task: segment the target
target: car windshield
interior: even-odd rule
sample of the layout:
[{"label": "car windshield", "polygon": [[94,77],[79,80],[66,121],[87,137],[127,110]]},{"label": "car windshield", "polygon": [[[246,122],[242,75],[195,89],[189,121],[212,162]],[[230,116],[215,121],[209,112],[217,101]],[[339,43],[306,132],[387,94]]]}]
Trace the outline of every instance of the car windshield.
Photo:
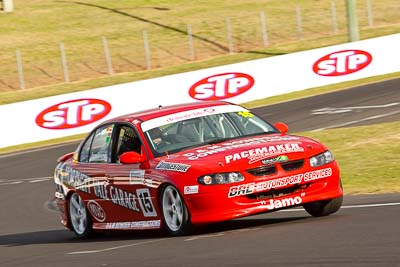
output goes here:
[{"label": "car windshield", "polygon": [[[277,133],[278,131],[271,125],[247,110],[239,106],[230,105],[229,112],[221,112],[225,109],[208,109],[214,112],[204,113],[194,111],[184,114],[175,114],[173,118],[158,118],[153,121],[149,121],[142,123],[142,129],[153,152],[156,157],[165,155],[166,153],[171,154],[190,148],[200,147],[209,144],[216,144],[227,140],[269,133]],[[163,121],[172,121],[174,122],[164,124]]]}]

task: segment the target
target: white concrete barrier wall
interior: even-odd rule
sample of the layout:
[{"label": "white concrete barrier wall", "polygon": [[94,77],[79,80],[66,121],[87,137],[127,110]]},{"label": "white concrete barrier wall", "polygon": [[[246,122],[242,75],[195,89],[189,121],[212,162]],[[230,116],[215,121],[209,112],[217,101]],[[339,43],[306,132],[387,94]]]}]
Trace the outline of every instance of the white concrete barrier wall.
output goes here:
[{"label": "white concrete barrier wall", "polygon": [[73,135],[88,132],[96,125],[105,120],[117,116],[162,105],[217,99],[237,103],[241,103],[300,90],[400,71],[400,34],[388,36],[284,55],[184,73],[79,92],[4,105],[0,105],[0,123],[3,127],[0,140],[0,147],[5,147]]}]

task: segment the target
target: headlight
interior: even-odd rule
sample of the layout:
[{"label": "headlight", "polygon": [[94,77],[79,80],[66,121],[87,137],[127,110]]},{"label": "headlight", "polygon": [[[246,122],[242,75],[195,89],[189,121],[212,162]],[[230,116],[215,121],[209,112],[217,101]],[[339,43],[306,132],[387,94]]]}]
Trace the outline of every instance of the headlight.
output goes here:
[{"label": "headlight", "polygon": [[312,167],[316,167],[321,166],[328,163],[332,162],[334,159],[333,155],[330,151],[326,151],[322,153],[310,158],[310,166]]},{"label": "headlight", "polygon": [[198,178],[198,182],[203,185],[225,184],[227,184],[244,181],[244,177],[241,173],[237,172],[230,172],[228,173],[221,173],[206,175],[202,176]]}]

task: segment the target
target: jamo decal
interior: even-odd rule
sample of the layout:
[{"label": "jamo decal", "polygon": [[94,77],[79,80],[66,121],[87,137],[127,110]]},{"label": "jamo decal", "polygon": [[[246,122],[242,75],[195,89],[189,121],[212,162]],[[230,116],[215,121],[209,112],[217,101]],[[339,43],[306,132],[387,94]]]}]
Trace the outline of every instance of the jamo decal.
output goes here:
[{"label": "jamo decal", "polygon": [[95,99],[79,99],[60,103],[52,106],[42,111],[36,118],[36,124],[42,128],[51,129],[67,129],[80,127],[94,122],[99,120],[106,116],[111,110],[111,105],[107,102],[103,100]]},{"label": "jamo decal", "polygon": [[350,74],[358,71],[368,66],[372,61],[372,55],[366,51],[358,50],[344,50],[329,54],[319,59],[313,66],[313,71],[317,74],[323,76],[340,76]]},{"label": "jamo decal", "polygon": [[241,73],[225,73],[211,76],[203,79],[192,85],[189,91],[189,95],[193,98],[199,100],[220,100],[230,98],[241,94],[252,88],[254,81],[253,77],[247,74]]}]

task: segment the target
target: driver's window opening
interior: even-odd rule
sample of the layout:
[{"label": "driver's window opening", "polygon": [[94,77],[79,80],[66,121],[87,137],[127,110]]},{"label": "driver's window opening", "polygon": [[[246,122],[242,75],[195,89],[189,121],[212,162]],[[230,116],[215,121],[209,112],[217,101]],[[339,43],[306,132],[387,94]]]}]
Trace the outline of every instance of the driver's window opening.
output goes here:
[{"label": "driver's window opening", "polygon": [[140,154],[141,152],[141,143],[139,138],[133,128],[126,126],[122,126],[119,133],[117,147],[116,152],[117,150],[117,155],[116,160],[119,161],[119,158],[123,153],[128,152],[136,152]]}]

